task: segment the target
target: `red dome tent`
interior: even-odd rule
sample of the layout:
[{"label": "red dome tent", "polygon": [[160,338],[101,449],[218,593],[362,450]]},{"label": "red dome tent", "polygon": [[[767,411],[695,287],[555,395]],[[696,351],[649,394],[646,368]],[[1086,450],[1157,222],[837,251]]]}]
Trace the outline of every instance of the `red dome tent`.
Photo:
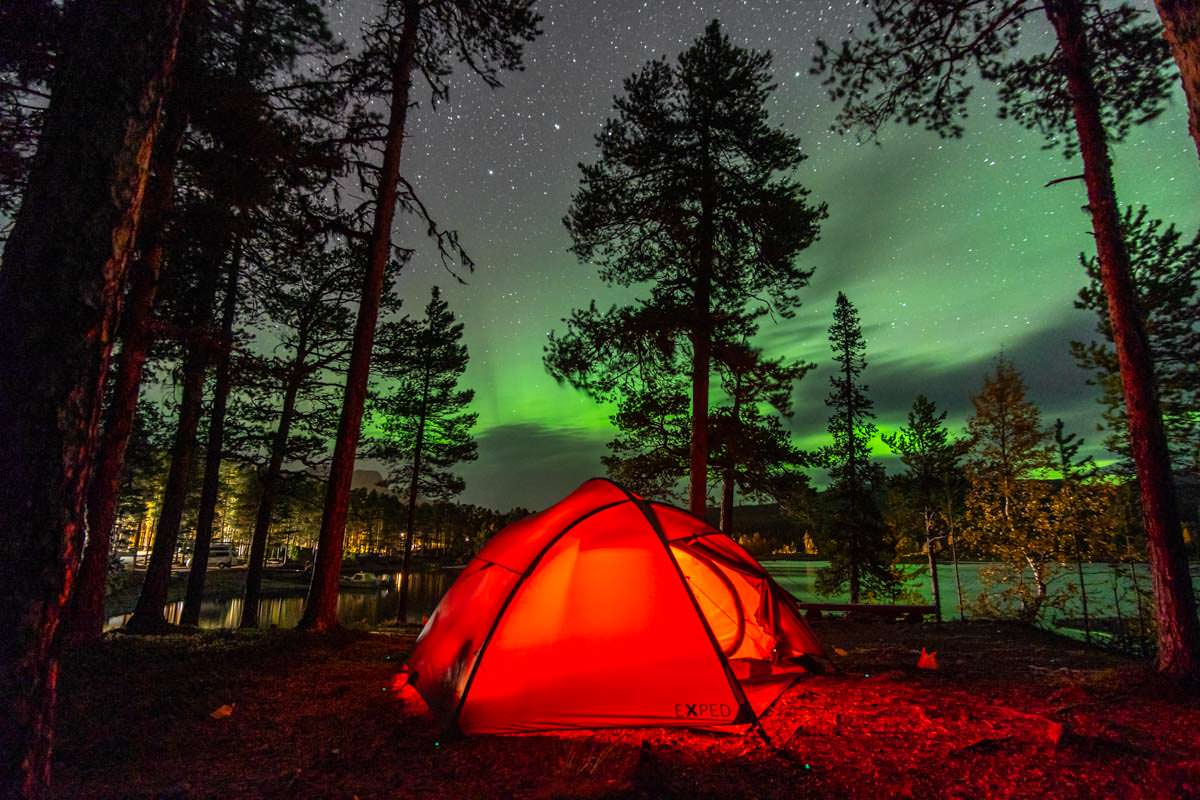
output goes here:
[{"label": "red dome tent", "polygon": [[608,480],[592,479],[556,505],[500,531],[463,570],[427,621],[405,666],[408,681],[446,723],[464,733],[498,733],[549,729],[643,726],[710,727],[753,724],[799,673],[804,655],[819,655],[822,648],[801,618],[793,600],[744,549],[697,518],[673,506],[643,500]]}]

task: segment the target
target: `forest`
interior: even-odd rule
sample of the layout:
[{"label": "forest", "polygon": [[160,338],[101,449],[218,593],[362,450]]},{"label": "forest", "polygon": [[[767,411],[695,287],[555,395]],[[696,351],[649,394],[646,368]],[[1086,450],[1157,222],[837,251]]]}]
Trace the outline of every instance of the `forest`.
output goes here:
[{"label": "forest", "polygon": [[[553,43],[584,11],[538,0],[163,0],[12,0],[0,6],[0,687],[0,797],[403,796],[437,797],[1183,796],[1200,791],[1200,623],[1195,600],[1200,519],[1200,207],[1161,208],[1123,187],[1119,155],[1153,125],[1200,155],[1200,2],[876,0],[837,9],[837,25],[790,10],[791,32],[761,49],[742,33],[773,13],[688,4],[703,24],[656,21],[677,45],[612,65],[581,151],[543,148],[534,159],[561,161],[567,202],[547,208],[566,260],[499,278],[488,225],[446,214],[481,201],[450,178],[461,165],[495,178],[495,142],[467,152],[430,132],[474,102],[500,106],[522,74],[559,93],[544,47],[584,53],[583,39]],[[830,141],[888,152],[912,130],[948,149],[1001,130],[1061,169],[1021,191],[1052,192],[1087,246],[1062,265],[1076,291],[1058,309],[1088,322],[1032,354],[1001,341],[950,390],[935,369],[897,412],[889,336],[854,270],[818,246],[857,212],[827,195]],[[497,399],[532,374],[548,398],[547,430],[596,416],[603,453],[555,461],[532,435],[497,456],[495,431],[528,418]],[[523,312],[490,282],[520,279],[554,321],[536,351],[487,343]],[[780,121],[795,83],[823,98],[828,139],[812,141]],[[1035,386],[1047,362],[1075,371],[1089,396],[1075,407]],[[476,483],[512,484],[538,477],[508,503],[478,502]],[[687,686],[710,693],[646,710],[632,705]],[[687,638],[692,629],[720,666],[712,683]],[[882,186],[875,203],[903,217],[906,198]],[[582,487],[554,504],[537,500],[567,482]],[[1014,241],[1012,281],[1041,275],[1020,261]],[[935,248],[920,232],[905,239],[919,258]],[[743,737],[710,737],[720,725],[744,725]]]}]

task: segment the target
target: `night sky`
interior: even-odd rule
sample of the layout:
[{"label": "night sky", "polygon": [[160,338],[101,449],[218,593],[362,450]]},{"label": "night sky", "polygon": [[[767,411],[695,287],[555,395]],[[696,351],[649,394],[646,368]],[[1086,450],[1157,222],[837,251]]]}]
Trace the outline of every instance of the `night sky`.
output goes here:
[{"label": "night sky", "polygon": [[[398,283],[410,311],[418,312],[437,283],[465,324],[471,362],[466,382],[477,391],[479,460],[460,470],[469,484],[463,500],[501,508],[547,505],[589,476],[603,473],[598,459],[611,435],[607,410],[548,377],[541,362],[546,336],[574,306],[625,300],[568,252],[569,239],[560,221],[578,184],[578,162],[596,158],[594,138],[626,76],[652,57],[674,56],[698,37],[707,21],[718,17],[737,44],[773,51],[779,87],[771,104],[772,121],[800,135],[808,154],[800,178],[830,210],[819,241],[802,259],[817,270],[796,319],[765,327],[758,341],[768,352],[817,361],[820,366],[797,386],[792,430],[801,446],[823,443],[830,358],[826,335],[837,291],[844,291],[859,308],[869,346],[866,379],[883,429],[900,424],[916,392],[927,392],[961,428],[969,411],[969,398],[1002,348],[1023,371],[1048,424],[1059,415],[1100,455],[1096,395],[1070,357],[1068,341],[1090,337],[1094,319],[1071,306],[1083,278],[1077,255],[1092,246],[1081,181],[1043,188],[1048,180],[1081,172],[1030,132],[995,119],[988,89],[978,91],[964,138],[952,141],[894,125],[884,131],[882,148],[829,133],[834,111],[809,68],[817,36],[836,41],[861,14],[855,3],[763,2],[634,2],[630,0],[539,1],[545,34],[527,50],[526,72],[506,76],[504,88],[492,92],[467,73],[456,76],[450,103],[431,113],[427,101],[411,118],[404,170],[441,224],[458,230],[478,269],[460,286],[442,268],[417,229],[399,222],[397,241],[418,251]],[[1200,173],[1180,91],[1166,114],[1114,149],[1118,196],[1123,204],[1144,204],[1191,235],[1200,212]],[[347,3],[339,26],[349,35],[372,5]]]}]

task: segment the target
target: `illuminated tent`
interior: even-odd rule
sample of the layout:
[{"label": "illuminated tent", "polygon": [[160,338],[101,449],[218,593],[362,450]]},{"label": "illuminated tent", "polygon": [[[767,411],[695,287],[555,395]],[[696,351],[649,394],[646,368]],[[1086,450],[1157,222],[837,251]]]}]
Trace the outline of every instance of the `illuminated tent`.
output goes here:
[{"label": "illuminated tent", "polygon": [[643,500],[608,480],[592,479],[556,505],[501,530],[462,571],[425,625],[405,666],[407,680],[449,727],[470,734],[573,728],[645,726],[710,727],[753,724],[802,671],[806,655],[820,655],[820,645],[801,618],[794,601],[743,548],[696,517],[672,506]]}]

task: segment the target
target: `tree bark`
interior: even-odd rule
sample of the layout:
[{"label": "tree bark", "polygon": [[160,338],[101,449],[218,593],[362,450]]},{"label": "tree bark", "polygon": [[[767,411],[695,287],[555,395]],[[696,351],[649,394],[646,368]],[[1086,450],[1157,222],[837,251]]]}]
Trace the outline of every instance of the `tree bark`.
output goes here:
[{"label": "tree bark", "polygon": [[360,300],[337,437],[328,480],[312,580],[299,628],[323,632],[338,627],[336,611],[350,489],[354,470],[382,292],[392,248],[391,230],[396,210],[400,166],[410,99],[421,6],[417,0],[406,0],[404,18],[396,63],[392,67],[392,82],[388,126],[369,250],[369,259]]},{"label": "tree bark", "polygon": [[85,533],[84,506],[112,340],[129,257],[137,231],[152,152],[174,63],[184,2],[130,3],[80,2],[68,5],[65,46],[25,196],[5,248],[0,286],[0,475],[0,675],[0,796],[34,798],[49,792],[59,625],[64,605],[72,593]]},{"label": "tree bark", "polygon": [[224,429],[231,383],[232,348],[238,297],[238,284],[241,265],[241,243],[239,239],[227,269],[225,296],[223,300],[220,348],[216,368],[206,447],[206,457],[192,558],[189,571],[187,588],[180,621],[184,625],[198,626],[220,484],[220,472],[224,443]]},{"label": "tree bark", "polygon": [[1047,14],[1057,34],[1074,113],[1101,275],[1123,387],[1132,453],[1138,478],[1143,519],[1154,586],[1159,671],[1176,677],[1200,675],[1200,629],[1178,514],[1168,452],[1158,401],[1153,365],[1131,275],[1130,260],[1121,231],[1105,131],[1100,112],[1100,102],[1091,74],[1091,55],[1086,38],[1080,0],[1056,0],[1047,5]]},{"label": "tree bark", "polygon": [[[707,434],[711,344],[707,331],[699,330],[693,336],[692,391],[692,425],[690,445],[689,496],[689,511],[698,518],[706,520],[708,440]],[[707,291],[702,295],[698,292],[696,311],[699,316],[707,313],[708,302]],[[704,286],[707,290],[707,280],[700,279]]]},{"label": "tree bark", "polygon": [[1085,630],[1085,641],[1090,644],[1091,642],[1091,632],[1087,590],[1085,579],[1082,546],[1080,541],[1080,537],[1077,533],[1075,537],[1076,551],[1077,574],[1080,592],[1082,612]]},{"label": "tree bark", "polygon": [[1156,6],[1164,27],[1164,36],[1169,45],[1179,70],[1188,108],[1188,128],[1200,156],[1200,3],[1196,0],[1156,0]]},{"label": "tree bark", "polygon": [[262,575],[271,519],[279,480],[287,449],[297,396],[302,378],[303,360],[302,355],[286,387],[280,416],[267,469],[262,480],[261,492],[248,562],[241,621],[238,625],[242,628],[257,628]]},{"label": "tree bark", "polygon": [[727,464],[722,474],[722,493],[719,524],[721,532],[729,536],[733,535],[734,504],[736,497],[736,465],[740,456],[735,438],[740,428],[741,390],[741,376],[739,373],[735,382],[729,441],[725,444]]},{"label": "tree bark", "polygon": [[167,627],[164,611],[186,498],[201,411],[204,379],[209,356],[207,350],[197,342],[189,345],[184,364],[180,407],[170,466],[146,575],[134,610],[125,627],[131,633],[159,633]]},{"label": "tree bark", "polygon": [[706,519],[708,455],[708,417],[712,327],[711,322],[711,285],[716,256],[715,243],[715,223],[716,187],[711,165],[706,164],[704,184],[701,198],[700,249],[694,293],[694,315],[692,337],[692,417],[691,424],[689,486],[689,511],[701,520]]},{"label": "tree bark", "polygon": [[935,607],[935,618],[938,623],[942,622],[940,583],[938,572],[938,562],[931,533],[931,527],[930,512],[927,507],[925,514],[925,537],[930,577],[933,603]]},{"label": "tree bark", "polygon": [[956,546],[951,539],[952,557],[955,575],[957,598],[960,621],[965,621],[965,604],[960,571],[959,562],[957,557]]},{"label": "tree bark", "polygon": [[187,123],[178,103],[168,101],[162,129],[155,148],[138,240],[139,256],[130,268],[130,287],[123,311],[122,327],[124,331],[109,411],[88,488],[87,509],[88,536],[74,594],[64,621],[64,642],[77,647],[100,639],[105,620],[104,605],[112,533],[115,523],[126,451],[134,424],[145,362],[154,339],[153,312],[162,264],[164,230],[173,206],[175,162]]},{"label": "tree bark", "polygon": [[722,494],[719,525],[721,532],[729,536],[733,535],[733,520],[735,496],[735,483],[734,468],[726,467],[723,472],[722,479]]},{"label": "tree bark", "polygon": [[[851,368],[852,354],[848,344],[843,350],[843,371],[845,383],[845,394],[844,403],[846,418],[848,490],[851,504],[857,505],[862,502],[858,480],[856,452],[856,442],[854,436],[854,427],[855,415],[853,373]],[[860,595],[859,559],[864,536],[862,531],[852,530],[848,533],[856,539],[850,554],[850,574],[849,579],[851,603],[858,603]],[[855,521],[857,508],[851,507],[849,518]]]}]

